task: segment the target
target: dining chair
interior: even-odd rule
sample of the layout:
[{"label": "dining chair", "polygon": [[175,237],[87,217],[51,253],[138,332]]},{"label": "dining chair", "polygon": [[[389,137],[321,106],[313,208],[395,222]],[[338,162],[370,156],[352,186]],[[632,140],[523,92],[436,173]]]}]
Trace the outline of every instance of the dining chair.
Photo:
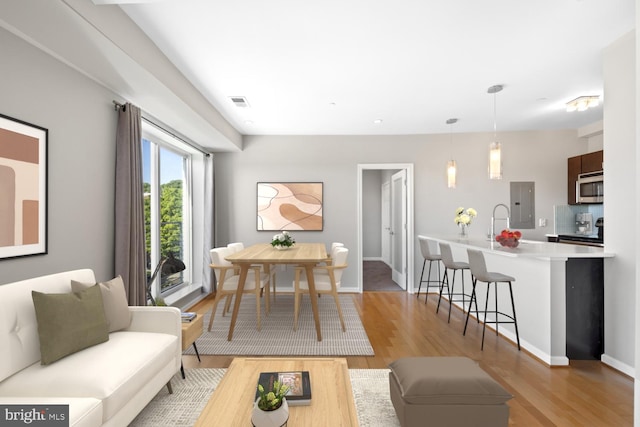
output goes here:
[{"label": "dining chair", "polygon": [[[238,287],[239,278],[239,274],[235,274],[234,266],[224,258],[232,254],[232,250],[227,247],[220,247],[209,250],[212,262],[210,266],[214,271],[217,281],[217,290],[212,308],[207,331],[211,331],[212,326],[218,304],[222,298],[227,298],[223,312],[223,316],[228,310],[231,298],[235,295]],[[263,289],[267,287],[267,296],[269,293],[269,276],[261,271],[259,266],[250,266],[243,291],[244,294],[254,294],[256,299],[257,330],[261,330],[261,309],[260,296]],[[269,298],[265,298],[265,303],[266,313],[268,314],[270,310]]]},{"label": "dining chair", "polygon": [[[271,264],[257,264],[261,268],[261,272],[268,274],[269,276],[270,285],[268,290],[272,293],[275,301],[276,291],[276,270],[275,265]],[[245,248],[243,242],[234,242],[227,245],[227,247],[232,250],[232,254],[240,251]],[[236,274],[239,274],[239,270],[240,269],[236,268]],[[227,313],[230,308],[225,305],[227,309]],[[229,301],[230,304],[230,298]]]},{"label": "dining chair", "polygon": [[[346,329],[337,291],[341,284],[341,277],[344,270],[347,266],[346,262],[349,250],[344,247],[336,247],[333,251],[331,265],[327,265],[314,267],[313,272],[316,293],[320,295],[323,294],[330,294],[333,296],[337,309],[343,332],[347,330]],[[295,268],[294,289],[294,332],[297,328],[301,298],[303,294],[309,294],[309,288],[305,269],[301,267]]]},{"label": "dining chair", "polygon": [[331,265],[332,261],[332,256],[335,249],[339,247],[344,247],[344,244],[340,242],[332,242],[330,248],[327,252],[327,257],[321,264],[327,265]]}]

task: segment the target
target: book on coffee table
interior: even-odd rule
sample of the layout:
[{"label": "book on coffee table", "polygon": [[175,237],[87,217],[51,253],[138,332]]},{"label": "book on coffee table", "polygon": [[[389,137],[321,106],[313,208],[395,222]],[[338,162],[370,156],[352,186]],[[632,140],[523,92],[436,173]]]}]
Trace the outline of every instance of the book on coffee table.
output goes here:
[{"label": "book on coffee table", "polygon": [[[289,372],[261,372],[259,377],[258,384],[261,384],[265,390],[271,390],[275,381],[279,381],[281,384],[289,386],[289,390],[285,396],[289,406],[311,405],[311,391],[309,371],[291,371]],[[258,390],[256,391],[256,400],[259,396]]]}]

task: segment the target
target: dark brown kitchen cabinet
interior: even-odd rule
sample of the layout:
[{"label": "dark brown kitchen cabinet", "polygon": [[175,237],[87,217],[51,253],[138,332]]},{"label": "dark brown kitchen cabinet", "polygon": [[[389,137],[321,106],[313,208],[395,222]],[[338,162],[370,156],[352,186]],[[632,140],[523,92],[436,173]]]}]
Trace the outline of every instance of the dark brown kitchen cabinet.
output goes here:
[{"label": "dark brown kitchen cabinet", "polygon": [[581,172],[581,156],[576,156],[568,159],[568,204],[572,205],[577,204],[576,199],[576,184],[578,176]]},{"label": "dark brown kitchen cabinet", "polygon": [[603,169],[602,162],[603,164],[603,150],[594,152],[583,155],[568,158],[568,178],[567,183],[568,204],[573,205],[578,204],[576,201],[576,183],[579,174],[599,171]]},{"label": "dark brown kitchen cabinet", "polygon": [[582,173],[586,173],[600,171],[604,169],[602,165],[603,161],[603,150],[599,151],[593,152],[581,156],[581,167]]}]

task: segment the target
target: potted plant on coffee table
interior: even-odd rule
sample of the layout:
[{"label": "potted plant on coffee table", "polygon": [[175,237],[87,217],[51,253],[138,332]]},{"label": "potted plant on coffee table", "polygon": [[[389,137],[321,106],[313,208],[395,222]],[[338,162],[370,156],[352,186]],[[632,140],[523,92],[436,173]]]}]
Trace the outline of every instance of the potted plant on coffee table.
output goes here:
[{"label": "potted plant on coffee table", "polygon": [[258,398],[255,403],[252,415],[252,425],[255,427],[281,427],[287,425],[289,414],[288,405],[285,396],[289,390],[289,386],[282,384],[278,381],[274,381],[270,390],[266,390],[262,384],[258,384]]}]

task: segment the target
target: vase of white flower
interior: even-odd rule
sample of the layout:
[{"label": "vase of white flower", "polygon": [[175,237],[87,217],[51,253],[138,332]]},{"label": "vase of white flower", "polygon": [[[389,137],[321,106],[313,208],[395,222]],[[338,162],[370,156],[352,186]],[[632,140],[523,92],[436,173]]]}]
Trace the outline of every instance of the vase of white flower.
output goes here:
[{"label": "vase of white flower", "polygon": [[476,210],[472,208],[468,208],[458,207],[455,212],[454,222],[458,225],[460,232],[460,238],[466,239],[468,236],[468,228],[471,224],[473,219],[477,216]]}]

